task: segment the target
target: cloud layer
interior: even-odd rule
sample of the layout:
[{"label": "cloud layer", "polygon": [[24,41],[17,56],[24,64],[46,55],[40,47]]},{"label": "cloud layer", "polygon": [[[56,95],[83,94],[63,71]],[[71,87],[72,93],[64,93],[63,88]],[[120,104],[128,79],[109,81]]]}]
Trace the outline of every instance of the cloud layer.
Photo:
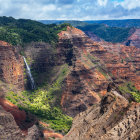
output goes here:
[{"label": "cloud layer", "polygon": [[42,19],[52,19],[56,20],[57,19],[78,20],[90,20],[107,19],[111,19],[140,18],[140,0],[0,0],[1,5],[0,6],[0,16],[12,16],[16,18],[24,18],[37,19],[35,20]]}]

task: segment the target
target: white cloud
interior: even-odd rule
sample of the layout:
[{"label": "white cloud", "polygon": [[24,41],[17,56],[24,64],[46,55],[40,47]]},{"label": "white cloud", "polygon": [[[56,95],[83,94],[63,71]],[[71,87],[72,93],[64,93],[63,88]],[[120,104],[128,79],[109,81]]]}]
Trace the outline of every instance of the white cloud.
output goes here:
[{"label": "white cloud", "polygon": [[120,3],[125,9],[129,9],[130,10],[135,8],[140,7],[140,0],[126,0]]},{"label": "white cloud", "polygon": [[0,0],[1,5],[0,6],[0,16],[12,16],[16,18],[20,18],[41,19],[57,19],[80,20],[103,19],[111,19],[132,18],[140,18],[140,0],[126,0],[121,2],[117,1],[107,0],[60,0]]},{"label": "white cloud", "polygon": [[107,0],[98,0],[98,4],[101,6],[106,6],[107,2],[109,1]]},{"label": "white cloud", "polygon": [[44,6],[42,7],[42,11],[46,12],[47,11],[52,11],[56,10],[56,6],[52,4],[48,4],[50,5]]}]

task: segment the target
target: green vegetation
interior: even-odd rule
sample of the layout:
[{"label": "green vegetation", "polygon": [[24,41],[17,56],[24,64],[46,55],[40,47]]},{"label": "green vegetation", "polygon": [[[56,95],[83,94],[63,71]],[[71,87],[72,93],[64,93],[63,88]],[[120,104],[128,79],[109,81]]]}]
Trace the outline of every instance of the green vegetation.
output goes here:
[{"label": "green vegetation", "polygon": [[122,42],[126,40],[130,35],[131,28],[127,28],[113,27],[109,27],[103,24],[91,24],[83,26],[78,26],[76,27],[84,31],[88,31],[93,33],[99,37],[105,40],[106,41],[115,43],[120,42]]},{"label": "green vegetation", "polygon": [[133,27],[140,28],[140,19],[126,19],[122,20],[100,20],[90,21],[86,21],[84,22],[91,23],[105,24],[111,27]]},{"label": "green vegetation", "polygon": [[73,26],[75,27],[80,26],[84,26],[89,24],[83,21],[71,20],[39,20],[39,22],[46,24],[57,24],[58,25],[59,24],[68,23]]},{"label": "green vegetation", "polygon": [[130,93],[134,98],[137,102],[140,102],[140,91],[136,89],[136,87],[130,82],[127,83],[121,86],[119,86],[119,90],[124,94]]},{"label": "green vegetation", "polygon": [[92,20],[84,21],[68,20],[40,20],[39,22],[46,24],[55,24],[66,23],[70,23],[71,25],[76,27],[77,26],[84,26],[88,24],[105,24],[111,27],[133,27],[140,28],[140,19],[127,19],[123,20]]},{"label": "green vegetation", "polygon": [[28,112],[28,111],[34,114],[42,121],[50,124],[51,128],[62,133],[67,133],[69,130],[71,126],[72,122],[72,118],[66,115],[64,115],[61,109],[60,103],[62,90],[62,84],[64,79],[69,72],[69,70],[68,65],[63,65],[57,78],[51,85],[44,85],[44,87],[39,88],[31,93],[32,92],[25,91],[21,93],[8,92],[6,98],[16,105],[21,109],[23,109]]},{"label": "green vegetation", "polygon": [[57,34],[63,30],[66,30],[66,28],[69,24],[66,23],[58,25],[54,24],[46,25],[36,21],[24,19],[19,19],[17,20],[11,17],[0,17],[0,40],[1,40],[5,41],[13,45],[24,45],[25,43],[29,43],[33,41],[36,42],[45,42],[54,44],[54,43],[58,41],[58,37]]},{"label": "green vegetation", "polygon": [[13,45],[20,44],[21,44],[21,39],[19,35],[20,34],[18,34],[15,32],[11,32],[7,29],[9,28],[4,27],[0,27],[0,40],[6,41],[7,42]]}]

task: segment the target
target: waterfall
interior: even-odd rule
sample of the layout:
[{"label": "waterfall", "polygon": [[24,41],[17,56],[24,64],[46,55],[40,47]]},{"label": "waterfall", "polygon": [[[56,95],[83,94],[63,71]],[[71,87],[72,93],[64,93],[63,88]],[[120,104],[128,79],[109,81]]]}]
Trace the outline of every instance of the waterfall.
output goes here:
[{"label": "waterfall", "polygon": [[31,72],[29,65],[28,65],[25,57],[23,56],[24,61],[26,66],[28,76],[29,76],[31,84],[32,89],[36,88],[35,87],[35,83],[32,75]]}]

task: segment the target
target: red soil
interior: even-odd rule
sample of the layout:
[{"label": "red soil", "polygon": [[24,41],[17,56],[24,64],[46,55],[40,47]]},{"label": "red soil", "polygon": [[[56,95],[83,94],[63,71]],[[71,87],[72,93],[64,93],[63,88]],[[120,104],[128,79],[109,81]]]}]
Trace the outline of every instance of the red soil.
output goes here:
[{"label": "red soil", "polygon": [[43,122],[39,121],[39,124],[43,125],[45,127],[49,127],[49,124],[47,124]]},{"label": "red soil", "polygon": [[22,111],[18,109],[18,107],[7,100],[2,98],[0,98],[0,104],[6,111],[11,113],[13,116],[18,126],[19,124],[20,126],[20,123],[26,120],[26,115],[25,111]]},{"label": "red soil", "polygon": [[11,46],[9,43],[2,41],[0,41],[0,46]]},{"label": "red soil", "polygon": [[62,136],[61,134],[52,132],[52,131],[45,130],[43,131],[45,139],[46,140],[48,140],[49,137],[55,138],[59,138],[62,139],[63,138],[63,134]]}]

